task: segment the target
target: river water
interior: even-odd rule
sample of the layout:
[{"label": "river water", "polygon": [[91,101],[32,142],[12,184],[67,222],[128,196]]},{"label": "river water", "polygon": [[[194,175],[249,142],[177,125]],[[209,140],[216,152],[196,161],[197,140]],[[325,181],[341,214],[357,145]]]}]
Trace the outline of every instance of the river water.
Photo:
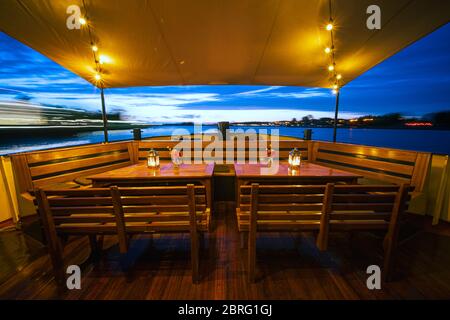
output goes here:
[{"label": "river water", "polygon": [[[441,154],[450,154],[450,131],[440,130],[418,130],[396,129],[369,129],[339,128],[337,136],[338,142],[412,150],[429,152]],[[69,136],[49,137],[36,136],[24,138],[3,135],[0,139],[0,154],[5,154],[35,150],[102,142],[103,140],[103,131],[96,131],[94,132],[83,132]],[[144,129],[142,133],[142,137],[169,136],[176,130],[184,130],[192,133],[195,129],[191,126],[184,126],[165,125]],[[245,129],[266,130],[269,134],[271,129],[278,129],[280,135],[302,138],[303,134],[305,128],[295,127],[267,127],[259,126],[243,127],[231,127],[231,129]],[[312,138],[316,140],[332,141],[333,128],[312,128],[313,133]],[[109,132],[110,141],[133,139],[131,130],[118,130]],[[216,126],[209,125],[201,127],[203,131],[216,131]]]}]

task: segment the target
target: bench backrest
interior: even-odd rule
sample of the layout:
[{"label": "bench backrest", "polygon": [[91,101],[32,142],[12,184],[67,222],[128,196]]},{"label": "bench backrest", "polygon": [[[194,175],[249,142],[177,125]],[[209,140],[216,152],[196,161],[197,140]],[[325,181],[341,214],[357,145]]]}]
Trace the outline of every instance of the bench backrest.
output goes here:
[{"label": "bench backrest", "polygon": [[129,165],[133,163],[133,149],[131,143],[123,142],[117,143],[101,144],[31,152],[12,155],[12,161],[21,193],[40,187],[47,187],[56,183],[70,181],[78,177],[102,172]]},{"label": "bench backrest", "polygon": [[324,186],[313,185],[309,186],[284,185],[280,186],[263,186],[256,184],[241,187],[240,200],[240,216],[237,218],[241,221],[250,220],[248,229],[251,235],[258,231],[270,231],[311,230],[319,230],[317,242],[319,249],[324,250],[327,246],[329,230],[386,230],[390,228],[396,229],[399,215],[405,208],[410,197],[409,193],[413,188],[406,184],[398,185],[335,185],[331,183]]},{"label": "bench backrest", "polygon": [[189,223],[191,218],[191,214],[195,215],[198,226],[206,230],[209,224],[209,218],[206,202],[205,186],[199,186],[189,185],[187,186],[178,186],[121,188],[113,187],[112,188],[117,214],[123,214],[125,225],[127,232],[151,232],[174,231],[189,231]]},{"label": "bench backrest", "polygon": [[320,233],[317,243],[320,249],[325,250],[328,244],[328,237],[329,231],[350,231],[387,230],[388,234],[391,239],[396,237],[399,217],[406,208],[407,204],[410,199],[410,193],[414,188],[409,186],[409,184],[402,184],[400,185],[332,185],[328,188],[329,207],[325,210]]},{"label": "bench backrest", "polygon": [[[228,156],[233,161],[248,161],[250,156],[259,158],[258,149],[258,144],[251,142],[247,139],[243,140],[241,145],[235,138],[231,143],[233,147],[232,151],[233,153],[231,157],[226,152],[227,142],[216,142],[221,145],[223,151],[221,159],[226,160]],[[138,142],[138,155],[139,160],[146,160],[148,152],[151,149],[158,151],[161,160],[170,160],[171,158],[169,148],[173,148],[179,143],[178,141],[164,140],[144,140]],[[294,148],[301,150],[303,160],[308,160],[310,156],[309,151],[309,146],[310,142],[302,140],[279,140],[277,155],[280,160],[287,160],[289,156],[289,152]],[[190,157],[192,162],[194,159],[194,151],[198,151],[201,159],[208,161],[214,160],[216,153],[212,151],[213,145],[211,144],[213,140],[209,141],[194,141],[192,139],[188,145],[192,148],[189,156],[185,151],[184,157]],[[266,148],[262,148],[264,152]]]},{"label": "bench backrest", "polygon": [[[308,160],[309,156],[309,146],[310,142],[302,140],[279,140],[277,148],[273,142],[271,146],[275,153],[274,156],[279,158],[280,161],[286,161],[289,157],[289,153],[293,150],[291,149],[297,148],[301,153],[303,160]],[[234,145],[234,161],[249,161],[250,156],[253,158],[261,156],[257,152],[263,152],[263,156],[265,156],[265,151],[268,145],[261,146],[247,139],[244,144],[243,149],[235,140]],[[257,149],[260,148],[261,150]]]},{"label": "bench backrest", "polygon": [[253,184],[250,186],[241,186],[240,191],[240,221],[250,220],[250,233],[253,224],[255,230],[268,231],[281,231],[313,229],[319,229],[320,221],[323,213],[326,208],[325,197],[327,186],[319,185],[263,185]]},{"label": "bench backrest", "polygon": [[205,187],[201,186],[187,185],[187,186],[130,188],[120,188],[116,187],[106,188],[50,190],[38,189],[34,192],[46,235],[49,242],[59,234],[114,234],[118,236],[121,252],[126,252],[128,247],[127,233],[164,232],[190,232],[193,227],[195,231],[207,231],[209,226],[209,210],[206,205]]},{"label": "bench backrest", "polygon": [[[170,150],[176,147],[179,143],[179,141],[165,140],[144,140],[138,142],[137,151],[138,149],[138,160],[142,161],[147,159],[148,151],[153,149],[159,153],[160,160],[171,160]],[[205,147],[210,143],[203,141],[198,140],[194,141],[192,140],[187,142],[190,148],[190,152],[186,152],[186,148],[184,148],[184,152],[183,157],[186,159],[190,158],[190,161],[194,161],[195,151],[199,151],[200,159],[203,159],[203,152]],[[214,153],[211,154],[214,156]]]},{"label": "bench backrest", "polygon": [[335,185],[332,191],[331,209],[327,212],[330,221],[338,221],[342,225],[347,224],[351,225],[356,223],[358,228],[364,228],[360,222],[369,222],[368,228],[386,227],[386,223],[390,221],[392,217],[392,213],[397,204],[401,204],[403,209],[403,207],[409,199],[408,194],[410,188],[403,185]]},{"label": "bench backrest", "polygon": [[313,157],[312,161],[316,162],[320,164],[360,174],[365,177],[399,184],[404,183],[408,183],[414,186],[416,192],[422,192],[424,187],[427,173],[431,158],[431,154],[427,153],[376,147],[324,142],[320,141],[314,143]]},{"label": "bench backrest", "polygon": [[61,246],[58,236],[62,234],[89,234],[94,236],[97,234],[118,234],[117,223],[117,218],[114,214],[113,202],[110,190],[105,188],[93,189],[44,190],[39,188],[33,191],[43,227],[50,253],[61,252]]},{"label": "bench backrest", "polygon": [[90,231],[94,233],[116,233],[116,220],[114,214],[114,210],[110,188],[91,188],[89,189],[72,189],[50,190],[38,189],[34,191],[41,217],[45,221],[50,219],[55,228],[58,233],[85,233]]}]

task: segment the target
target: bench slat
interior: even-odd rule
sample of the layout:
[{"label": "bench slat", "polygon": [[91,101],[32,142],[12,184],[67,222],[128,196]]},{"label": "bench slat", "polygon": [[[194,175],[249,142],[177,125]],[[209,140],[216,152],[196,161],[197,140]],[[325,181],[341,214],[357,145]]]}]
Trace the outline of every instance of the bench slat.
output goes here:
[{"label": "bench slat", "polygon": [[59,160],[76,156],[80,156],[93,155],[100,153],[116,151],[127,150],[128,146],[128,143],[110,143],[108,144],[103,144],[86,146],[65,148],[63,149],[58,149],[39,151],[27,153],[27,160],[29,164],[31,164],[49,161]]},{"label": "bench slat", "polygon": [[396,163],[392,163],[387,161],[375,160],[351,156],[338,155],[334,154],[330,154],[323,152],[318,153],[318,158],[340,163],[354,165],[359,167],[363,167],[378,170],[383,172],[383,174],[387,174],[392,173],[392,174],[397,173],[411,177],[414,169],[413,163],[409,165]]},{"label": "bench slat", "polygon": [[[278,194],[274,195],[268,194],[264,194],[259,196],[258,201],[260,203],[315,203],[323,201],[323,195],[316,195],[294,194]],[[250,203],[251,199],[251,195],[241,195],[240,203],[246,204]]]},{"label": "bench slat", "polygon": [[100,166],[120,160],[128,160],[129,162],[130,157],[127,151],[126,153],[119,153],[108,155],[98,156],[91,158],[77,160],[58,163],[48,164],[39,166],[31,167],[30,171],[33,178],[45,175],[53,174],[57,175],[60,171],[61,172],[74,169],[78,169],[82,170],[83,168],[88,167],[94,165]]}]

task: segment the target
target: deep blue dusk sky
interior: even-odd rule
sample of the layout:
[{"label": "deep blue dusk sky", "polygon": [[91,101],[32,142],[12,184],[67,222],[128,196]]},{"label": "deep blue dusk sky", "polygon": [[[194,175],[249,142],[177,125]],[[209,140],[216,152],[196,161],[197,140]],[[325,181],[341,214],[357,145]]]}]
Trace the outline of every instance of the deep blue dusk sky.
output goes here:
[{"label": "deep blue dusk sky", "polygon": [[[108,111],[121,111],[126,118],[154,122],[167,122],[192,121],[201,122],[267,120],[288,120],[311,114],[315,117],[333,116],[334,104],[334,97],[328,89],[293,87],[255,86],[187,86],[183,87],[145,87],[105,90]],[[437,111],[450,109],[450,23],[398,53],[351,82],[342,89],[341,98],[340,116],[346,118],[358,115],[397,112],[412,116]],[[18,99],[27,99],[31,103],[60,106],[90,110],[100,110],[100,99],[98,90],[87,82],[38,53],[0,32],[0,102],[11,102]]]}]

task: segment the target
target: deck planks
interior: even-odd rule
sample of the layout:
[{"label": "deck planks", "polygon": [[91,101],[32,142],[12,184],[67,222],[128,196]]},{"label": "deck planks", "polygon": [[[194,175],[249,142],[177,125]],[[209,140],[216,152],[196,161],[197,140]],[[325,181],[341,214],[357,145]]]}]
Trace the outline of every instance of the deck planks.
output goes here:
[{"label": "deck planks", "polygon": [[[82,289],[63,292],[58,291],[52,275],[49,258],[42,255],[0,285],[0,298],[25,299],[413,299],[450,298],[450,236],[444,233],[436,234],[428,230],[419,234],[399,247],[398,272],[395,281],[385,284],[381,290],[367,290],[365,268],[370,264],[382,264],[382,252],[380,239],[365,233],[355,234],[351,239],[345,234],[332,235],[333,239],[327,252],[321,253],[316,249],[313,236],[304,232],[300,238],[298,233],[264,234],[257,239],[257,283],[248,285],[246,277],[246,249],[241,249],[234,210],[234,204],[230,202],[218,202],[216,208],[213,223],[213,232],[207,235],[204,249],[200,251],[200,284],[192,284],[191,279],[189,236],[185,235],[138,236],[131,241],[129,254],[120,259],[117,241],[110,237],[105,237],[105,250],[99,262],[94,264],[89,261],[82,265]],[[66,245],[65,252],[69,264],[81,264],[89,257],[88,238],[75,238]]]}]

